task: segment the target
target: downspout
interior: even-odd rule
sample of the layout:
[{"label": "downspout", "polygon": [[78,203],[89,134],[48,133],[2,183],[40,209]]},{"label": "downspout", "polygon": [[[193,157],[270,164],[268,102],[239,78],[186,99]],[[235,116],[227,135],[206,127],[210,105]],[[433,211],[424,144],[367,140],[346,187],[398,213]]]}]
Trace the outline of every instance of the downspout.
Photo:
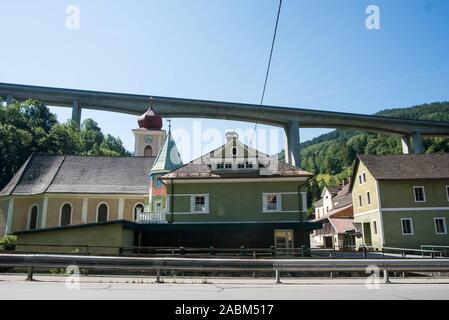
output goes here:
[{"label": "downspout", "polygon": [[[303,205],[302,199],[301,188],[303,186],[307,185],[312,178],[308,178],[304,184],[302,185],[298,185],[298,197],[299,209],[298,207],[299,215],[299,220],[300,222],[304,222],[302,209]],[[307,203],[305,205],[307,208]],[[306,196],[306,200],[307,202],[307,198]],[[307,213],[307,212],[308,211],[304,212]]]},{"label": "downspout", "polygon": [[171,222],[169,223],[173,224],[174,222],[174,181],[175,180],[171,179],[171,195],[170,204]]}]

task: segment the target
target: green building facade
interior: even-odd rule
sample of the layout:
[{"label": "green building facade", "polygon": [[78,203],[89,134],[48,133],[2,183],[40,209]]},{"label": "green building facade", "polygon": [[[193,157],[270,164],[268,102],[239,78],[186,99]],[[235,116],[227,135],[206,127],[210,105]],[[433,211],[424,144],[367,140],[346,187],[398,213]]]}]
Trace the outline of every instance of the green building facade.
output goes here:
[{"label": "green building facade", "polygon": [[356,240],[357,246],[372,246],[378,249],[385,247],[419,249],[423,246],[449,246],[448,224],[449,218],[449,154],[426,154],[424,155],[396,155],[374,156],[359,156],[356,163],[352,180],[352,188],[354,211],[354,221],[362,236]]}]

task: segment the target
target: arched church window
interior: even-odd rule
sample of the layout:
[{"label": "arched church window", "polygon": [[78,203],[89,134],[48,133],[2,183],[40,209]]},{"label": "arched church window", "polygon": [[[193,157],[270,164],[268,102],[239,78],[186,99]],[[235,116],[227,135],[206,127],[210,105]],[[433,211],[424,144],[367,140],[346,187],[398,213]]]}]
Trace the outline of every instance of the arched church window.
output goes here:
[{"label": "arched church window", "polygon": [[146,146],[144,150],[144,156],[147,157],[152,157],[153,155],[153,148],[150,146]]},{"label": "arched church window", "polygon": [[103,203],[99,205],[97,211],[97,222],[99,223],[108,221],[108,213],[109,209],[107,204],[105,203]]},{"label": "arched church window", "polygon": [[69,203],[67,203],[62,206],[60,215],[60,226],[63,227],[69,226],[71,225],[72,217],[72,205]]},{"label": "arched church window", "polygon": [[139,203],[135,205],[134,210],[134,221],[137,221],[138,219],[138,215],[139,213],[143,213],[144,211],[144,205],[141,203]]},{"label": "arched church window", "polygon": [[35,230],[37,229],[38,211],[38,207],[37,205],[33,205],[30,210],[29,217],[29,222],[28,229],[31,230]]}]

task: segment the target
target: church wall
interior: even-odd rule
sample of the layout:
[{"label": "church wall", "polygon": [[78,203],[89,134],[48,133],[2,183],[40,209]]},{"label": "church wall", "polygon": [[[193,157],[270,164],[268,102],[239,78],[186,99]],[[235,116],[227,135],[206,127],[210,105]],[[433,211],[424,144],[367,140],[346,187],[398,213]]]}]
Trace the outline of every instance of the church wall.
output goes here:
[{"label": "church wall", "polygon": [[125,201],[124,214],[124,218],[125,220],[134,221],[134,208],[137,203],[141,203],[145,205],[145,197],[143,197],[139,199],[126,199]]},{"label": "church wall", "polygon": [[62,205],[69,202],[72,206],[72,225],[82,224],[82,199],[78,198],[72,198],[66,197],[68,198],[49,198],[48,201],[47,216],[47,220],[46,227],[48,228],[59,227],[60,212]]},{"label": "church wall", "polygon": [[6,231],[6,222],[8,211],[9,204],[9,200],[2,200],[4,201],[0,201],[0,237],[2,237],[5,235]]},{"label": "church wall", "polygon": [[96,220],[97,208],[101,203],[105,203],[107,204],[109,208],[108,221],[117,220],[118,218],[118,210],[119,196],[115,197],[117,198],[89,198],[88,205],[88,223],[94,223],[98,222]]},{"label": "church wall", "polygon": [[30,197],[24,198],[15,198],[13,214],[12,225],[12,232],[27,230],[28,228],[28,223],[29,211],[32,205],[37,205],[39,210],[38,213],[38,220],[37,222],[38,228],[41,224],[42,219],[43,197]]}]

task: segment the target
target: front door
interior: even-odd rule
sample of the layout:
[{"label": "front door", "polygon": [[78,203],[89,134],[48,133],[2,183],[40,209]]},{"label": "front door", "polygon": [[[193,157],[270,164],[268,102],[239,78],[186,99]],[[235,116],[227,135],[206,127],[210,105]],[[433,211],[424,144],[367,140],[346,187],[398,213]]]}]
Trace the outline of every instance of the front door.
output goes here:
[{"label": "front door", "polygon": [[331,236],[327,236],[325,237],[324,238],[324,247],[328,249],[333,248],[333,237]]},{"label": "front door", "polygon": [[363,223],[363,235],[364,241],[366,246],[372,246],[371,228],[371,224],[369,222],[367,223]]},{"label": "front door", "polygon": [[294,234],[293,230],[275,230],[275,246],[276,250],[281,251],[278,253],[283,254],[293,254],[292,249],[294,249]]}]

